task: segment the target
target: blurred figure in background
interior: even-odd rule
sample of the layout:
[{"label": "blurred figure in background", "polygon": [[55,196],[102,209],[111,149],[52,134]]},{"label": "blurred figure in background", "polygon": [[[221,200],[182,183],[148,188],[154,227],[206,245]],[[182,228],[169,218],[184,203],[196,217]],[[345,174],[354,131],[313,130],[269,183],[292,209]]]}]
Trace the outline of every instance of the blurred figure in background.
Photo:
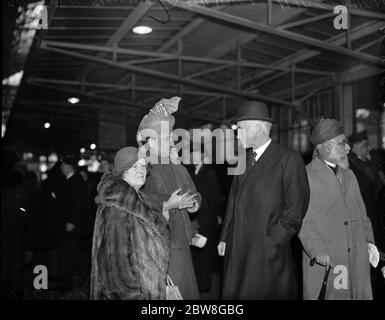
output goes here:
[{"label": "blurred figure in background", "polygon": [[27,201],[27,195],[22,184],[22,177],[20,173],[15,170],[15,166],[18,161],[17,155],[13,152],[2,150],[1,183],[1,239],[1,296],[6,298],[13,299],[21,298],[22,290],[23,252],[23,232],[27,219],[27,213],[29,209]]},{"label": "blurred figure in background", "polygon": [[84,231],[83,226],[84,217],[87,213],[87,203],[86,185],[83,179],[77,170],[77,159],[73,156],[65,156],[61,165],[62,172],[66,180],[65,180],[58,196],[60,215],[60,235],[61,237],[59,255],[59,288],[63,291],[73,289],[73,278],[75,265],[80,277],[86,273],[84,269],[84,261],[79,260],[79,240]]},{"label": "blurred figure in background", "polygon": [[28,219],[24,234],[24,250],[26,254],[26,263],[30,262],[34,253],[39,252],[46,251],[48,239],[47,238],[47,220],[42,209],[41,211],[42,203],[41,188],[40,188],[37,176],[35,172],[28,171],[24,176],[23,184],[28,198],[29,210]]},{"label": "blurred figure in background", "polygon": [[93,233],[93,228],[94,226],[97,208],[98,208],[94,198],[96,198],[98,194],[97,187],[102,178],[103,174],[112,172],[113,168],[113,166],[110,161],[109,157],[105,154],[104,156],[101,160],[98,172],[94,173],[93,175],[89,175],[89,180],[90,188],[91,188],[89,196],[90,200],[90,205],[91,213],[90,222],[92,226],[92,231]]},{"label": "blurred figure in background", "polygon": [[379,184],[379,179],[375,165],[371,161],[370,153],[371,147],[366,132],[362,132],[356,133],[349,137],[351,151],[348,156],[350,168],[356,176],[360,189],[360,191],[366,207],[367,214],[371,220],[376,243],[380,238],[378,227],[379,223],[378,204],[377,198],[380,185]]},{"label": "blurred figure in background", "polygon": [[196,214],[191,215],[192,221],[193,235],[198,234],[208,239],[202,248],[201,244],[194,241],[194,235],[191,248],[194,267],[197,279],[199,292],[201,293],[201,299],[219,299],[220,291],[220,272],[221,268],[220,264],[221,260],[217,252],[216,247],[219,240],[220,228],[219,222],[220,218],[223,214],[225,202],[225,198],[221,192],[221,187],[215,170],[211,164],[204,164],[204,154],[201,148],[201,144],[197,144],[192,152],[193,164],[186,166],[198,192],[202,195],[202,203],[200,208]]},{"label": "blurred figure in background", "polygon": [[42,202],[41,206],[47,225],[47,246],[49,254],[49,262],[47,267],[49,271],[49,279],[57,284],[58,268],[58,255],[60,244],[60,214],[59,199],[60,191],[65,181],[65,177],[61,171],[61,163],[59,160],[47,173],[47,179],[42,182]]},{"label": "blurred figure in background", "polygon": [[[381,231],[380,210],[380,182],[376,167],[372,161],[370,151],[372,149],[365,131],[353,134],[349,138],[351,149],[351,151],[348,156],[350,168],[356,176],[362,197],[366,208],[367,214],[371,221],[375,242],[380,250],[382,240],[385,236]],[[371,275],[373,291],[373,298],[376,299],[385,295],[383,282],[383,277],[380,268],[371,268]]]}]

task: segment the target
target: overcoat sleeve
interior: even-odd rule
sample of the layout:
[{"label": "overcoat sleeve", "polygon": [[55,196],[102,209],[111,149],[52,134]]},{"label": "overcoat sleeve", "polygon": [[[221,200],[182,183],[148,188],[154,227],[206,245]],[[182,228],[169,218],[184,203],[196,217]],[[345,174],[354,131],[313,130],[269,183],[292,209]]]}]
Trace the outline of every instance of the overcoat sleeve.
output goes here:
[{"label": "overcoat sleeve", "polygon": [[237,176],[234,176],[232,183],[230,188],[228,201],[227,204],[226,211],[222,228],[220,238],[220,242],[226,242],[228,237],[229,229],[232,222],[234,213],[235,197],[237,190],[238,180]]},{"label": "overcoat sleeve", "polygon": [[196,193],[196,197],[195,198],[198,204],[198,208],[200,208],[201,207],[202,197],[200,193],[196,190],[196,187],[191,177],[187,171],[186,172],[187,177],[188,181],[188,185],[189,184],[191,189]]},{"label": "overcoat sleeve", "polygon": [[150,200],[158,209],[161,213],[163,210],[163,203],[167,201],[171,195],[166,192],[161,193],[158,191],[164,189],[157,186],[160,184],[161,178],[158,174],[158,173],[152,171],[145,184],[142,189],[143,191]]},{"label": "overcoat sleeve", "polygon": [[306,253],[312,258],[322,254],[327,254],[328,251],[323,241],[319,235],[318,235],[316,226],[320,224],[323,219],[323,215],[321,211],[320,213],[319,206],[315,197],[318,196],[312,193],[311,192],[309,206],[306,214],[303,220],[301,229],[299,233],[299,237]]},{"label": "overcoat sleeve", "polygon": [[284,207],[282,212],[275,223],[271,227],[269,236],[272,238],[276,245],[284,245],[296,234],[300,231],[303,218],[305,216],[309,201],[309,187],[306,170],[301,156],[298,153],[294,152],[289,154],[283,172],[282,182]]}]

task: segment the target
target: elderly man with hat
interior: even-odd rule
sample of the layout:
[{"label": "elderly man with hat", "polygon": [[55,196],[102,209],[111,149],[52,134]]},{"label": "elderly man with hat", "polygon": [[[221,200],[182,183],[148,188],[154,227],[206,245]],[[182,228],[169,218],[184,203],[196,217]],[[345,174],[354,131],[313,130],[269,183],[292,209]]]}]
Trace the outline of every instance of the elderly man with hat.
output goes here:
[{"label": "elderly man with hat", "polygon": [[342,127],[338,121],[333,119],[322,119],[314,125],[311,137],[311,141],[315,148],[313,161],[306,167],[310,188],[310,202],[299,236],[304,248],[303,261],[303,291],[304,299],[317,299],[324,277],[325,267],[332,267],[326,286],[325,300],[335,300],[372,299],[372,292],[370,276],[370,257],[373,264],[376,265],[374,239],[370,220],[367,216],[365,207],[355,175],[349,169],[348,154],[350,149]]},{"label": "elderly man with hat", "polygon": [[199,299],[199,295],[197,283],[192,261],[190,247],[192,236],[192,230],[188,213],[194,213],[199,209],[201,202],[201,195],[197,192],[194,184],[184,165],[174,163],[171,159],[173,155],[171,151],[173,146],[172,133],[175,119],[172,113],[177,111],[180,97],[174,97],[169,99],[163,99],[156,103],[155,105],[142,120],[139,126],[137,137],[138,143],[144,145],[149,153],[149,160],[151,164],[151,171],[144,186],[143,191],[160,210],[164,206],[164,202],[169,198],[172,193],[178,192],[182,202],[179,207],[169,210],[169,219],[171,243],[170,261],[168,273],[174,284],[178,287],[183,298],[192,300]]},{"label": "elderly man with hat", "polygon": [[224,256],[224,280],[222,294],[223,299],[297,299],[297,290],[292,259],[291,240],[300,230],[303,217],[306,213],[309,197],[309,188],[304,164],[300,155],[296,152],[278,144],[270,138],[270,132],[273,120],[269,115],[267,106],[263,102],[247,101],[239,106],[236,118],[238,129],[238,138],[241,144],[247,149],[246,156],[246,171],[239,175],[234,177],[230,192],[218,250],[219,254]]}]

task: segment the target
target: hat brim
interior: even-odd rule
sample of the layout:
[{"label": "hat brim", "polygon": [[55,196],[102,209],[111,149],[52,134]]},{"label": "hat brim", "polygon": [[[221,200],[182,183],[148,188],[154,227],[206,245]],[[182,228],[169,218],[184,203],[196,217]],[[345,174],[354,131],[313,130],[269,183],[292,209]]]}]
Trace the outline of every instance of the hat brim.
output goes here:
[{"label": "hat brim", "polygon": [[273,120],[273,119],[265,117],[259,117],[245,116],[241,116],[234,119],[234,121],[239,122],[237,121],[249,120],[259,120],[269,122],[273,124],[277,123]]}]

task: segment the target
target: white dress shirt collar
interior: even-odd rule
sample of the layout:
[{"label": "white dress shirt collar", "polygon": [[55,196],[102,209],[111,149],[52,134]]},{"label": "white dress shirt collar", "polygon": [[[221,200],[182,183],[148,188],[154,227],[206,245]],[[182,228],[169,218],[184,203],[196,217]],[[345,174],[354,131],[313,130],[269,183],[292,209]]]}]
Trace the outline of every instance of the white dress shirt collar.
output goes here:
[{"label": "white dress shirt collar", "polygon": [[326,164],[330,166],[331,167],[335,168],[336,166],[336,164],[329,162],[325,160],[324,160]]},{"label": "white dress shirt collar", "polygon": [[74,172],[69,173],[66,177],[66,180],[69,180],[74,174]]},{"label": "white dress shirt collar", "polygon": [[257,161],[262,155],[265,151],[271,142],[273,140],[270,138],[265,144],[260,147],[256,149],[253,148],[253,152],[257,154],[255,158],[255,161]]}]

